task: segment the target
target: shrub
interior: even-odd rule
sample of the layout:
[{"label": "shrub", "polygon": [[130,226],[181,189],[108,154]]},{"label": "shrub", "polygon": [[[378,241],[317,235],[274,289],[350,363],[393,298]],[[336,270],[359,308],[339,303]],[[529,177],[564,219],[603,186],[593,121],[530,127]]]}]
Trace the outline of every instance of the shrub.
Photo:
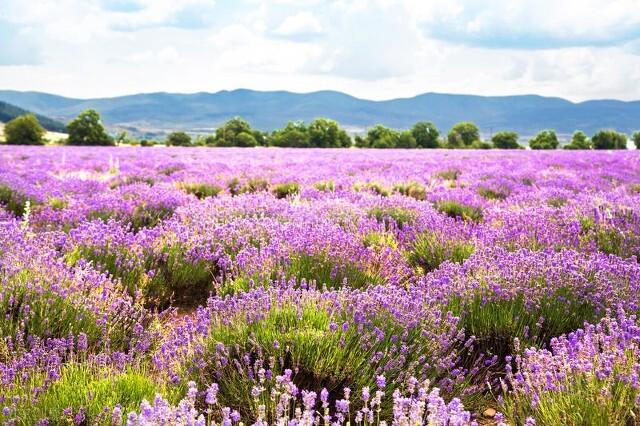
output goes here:
[{"label": "shrub", "polygon": [[591,149],[591,143],[585,133],[581,131],[575,131],[572,136],[571,142],[563,147],[564,149],[573,150],[586,150]]},{"label": "shrub", "polygon": [[423,275],[436,269],[446,260],[456,263],[461,263],[473,254],[475,250],[474,245],[468,242],[449,239],[442,235],[434,232],[425,232],[418,235],[411,244],[405,255],[409,264],[417,270],[419,274]]},{"label": "shrub", "polygon": [[19,116],[8,122],[5,126],[4,131],[6,143],[10,145],[41,145],[45,143],[43,138],[46,133],[45,129],[40,124],[37,118],[32,114],[28,114]]},{"label": "shrub", "polygon": [[195,195],[199,199],[203,199],[209,197],[214,197],[218,195],[222,190],[222,188],[216,185],[204,183],[181,183],[180,187],[187,193]]},{"label": "shrub", "polygon": [[192,146],[191,137],[186,133],[182,131],[176,131],[178,132],[173,132],[168,135],[165,140],[165,146]]},{"label": "shrub", "polygon": [[461,171],[457,169],[448,169],[443,171],[437,172],[435,176],[445,180],[457,180],[461,174]]},{"label": "shrub", "polygon": [[13,214],[18,217],[22,217],[24,215],[27,202],[28,200],[31,205],[37,204],[35,200],[5,185],[0,185],[0,202],[4,207],[6,209]]},{"label": "shrub", "polygon": [[421,185],[415,182],[411,182],[406,184],[398,184],[394,185],[394,191],[401,194],[405,196],[411,197],[417,200],[421,201],[425,200],[426,196],[426,192],[425,188]]},{"label": "shrub", "polygon": [[637,131],[632,134],[632,138],[637,149],[640,149],[640,131]]},{"label": "shrub", "polygon": [[469,206],[453,200],[442,200],[435,203],[435,208],[442,213],[446,214],[448,216],[453,218],[479,222],[482,220],[482,211],[479,207]]},{"label": "shrub", "polygon": [[495,148],[500,149],[517,149],[521,148],[518,142],[518,136],[517,132],[507,131],[496,132],[492,137],[492,142]]},{"label": "shrub", "polygon": [[591,138],[593,149],[626,149],[627,141],[627,137],[625,134],[619,133],[613,130],[600,130]]},{"label": "shrub", "polygon": [[459,148],[470,147],[475,142],[480,140],[479,128],[473,122],[459,122],[452,127],[447,136],[447,148]]},{"label": "shrub", "polygon": [[477,188],[478,194],[484,198],[490,200],[498,200],[502,201],[506,199],[510,194],[510,190],[504,187],[495,189],[481,186]]},{"label": "shrub", "polygon": [[431,122],[426,122],[422,121],[414,124],[411,130],[411,133],[415,141],[417,146],[423,148],[439,148],[439,132],[435,125]]},{"label": "shrub", "polygon": [[316,254],[312,255],[300,253],[292,255],[289,265],[286,268],[285,276],[288,278],[294,278],[299,282],[303,279],[309,282],[315,282],[318,287],[326,286],[327,288],[336,289],[340,288],[345,284],[352,288],[363,288],[374,285],[378,285],[383,283],[383,279],[374,273],[362,270],[359,266],[354,263],[347,261],[337,262],[329,258],[323,254]]},{"label": "shrub", "polygon": [[275,185],[273,189],[273,192],[277,199],[281,199],[289,197],[298,194],[300,189],[299,184],[295,182],[289,183],[283,183]]},{"label": "shrub", "polygon": [[404,227],[413,223],[417,219],[417,214],[414,210],[397,207],[373,207],[368,212],[368,216],[375,219],[379,223],[383,223],[386,230],[392,229],[392,223],[399,229],[403,229]]},{"label": "shrub", "polygon": [[529,141],[529,146],[534,150],[550,150],[558,148],[559,144],[555,131],[551,130],[544,130],[539,132],[536,136]]},{"label": "shrub", "polygon": [[327,192],[334,192],[335,190],[335,186],[333,181],[331,180],[327,180],[329,181],[317,182],[313,185],[318,191]]}]

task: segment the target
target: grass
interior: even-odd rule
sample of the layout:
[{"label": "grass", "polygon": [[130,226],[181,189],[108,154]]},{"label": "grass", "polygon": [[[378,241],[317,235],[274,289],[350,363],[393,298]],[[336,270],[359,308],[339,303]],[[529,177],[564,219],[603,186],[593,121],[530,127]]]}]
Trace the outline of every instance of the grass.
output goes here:
[{"label": "grass", "polygon": [[380,276],[373,272],[363,270],[357,265],[348,261],[339,263],[322,254],[311,255],[307,254],[297,254],[292,256],[290,264],[287,266],[285,274],[287,278],[296,278],[298,281],[304,278],[307,282],[314,281],[318,287],[325,286],[329,288],[335,289],[343,287],[345,283],[351,288],[363,288],[372,285],[382,284],[384,280]]},{"label": "grass", "polygon": [[295,182],[289,183],[283,183],[275,185],[272,191],[277,199],[281,199],[297,195],[300,190],[299,184]]},{"label": "grass", "polygon": [[[148,251],[142,254],[140,263],[132,260],[140,255],[130,252],[124,248],[110,248],[106,250],[100,250],[86,246],[79,246],[65,256],[68,264],[74,265],[82,258],[93,263],[101,270],[120,280],[131,296],[136,296],[139,292],[142,296],[141,302],[148,308],[162,309],[170,306],[181,307],[193,307],[204,303],[210,292],[214,291],[213,284],[215,267],[202,261],[193,261],[187,258],[183,247],[177,244],[167,245],[162,246],[158,252]],[[131,262],[132,266],[121,267],[123,263]]]},{"label": "grass", "polygon": [[408,197],[410,197],[423,202],[426,198],[426,189],[421,185],[415,182],[411,182],[404,184],[398,184],[394,185],[394,191]]},{"label": "grass", "polygon": [[458,179],[461,174],[461,171],[457,169],[452,168],[450,169],[444,170],[436,173],[435,176],[444,180],[451,180],[453,181]]},{"label": "grass", "polygon": [[369,182],[364,184],[358,183],[354,184],[353,188],[357,193],[364,190],[372,192],[380,196],[384,197],[388,197],[391,193],[391,191],[378,182]]},{"label": "grass", "polygon": [[385,230],[389,231],[394,223],[397,228],[402,229],[406,226],[412,224],[417,219],[417,214],[414,210],[397,207],[374,207],[368,210],[368,216],[375,219],[379,223],[384,224]]},{"label": "grass", "polygon": [[334,192],[335,190],[335,185],[333,181],[329,180],[327,181],[316,182],[314,185],[314,188],[322,192]]},{"label": "grass", "polygon": [[0,185],[0,204],[4,205],[5,208],[12,213],[17,217],[21,217],[24,215],[25,211],[26,202],[29,200],[32,206],[36,204],[36,201],[17,191],[5,185]]},{"label": "grass", "polygon": [[222,192],[222,188],[216,185],[204,183],[190,183],[183,182],[179,186],[182,190],[189,194],[193,194],[195,196],[199,199],[202,199],[210,197],[214,197]]},{"label": "grass", "polygon": [[[535,420],[537,425],[554,426],[584,426],[637,425],[640,412],[637,403],[639,392],[631,384],[615,379],[602,380],[593,375],[581,375],[571,375],[562,385],[564,389],[560,391],[553,391],[549,390],[538,392],[538,402],[534,405],[530,394],[509,394],[505,397],[500,409],[514,425],[523,425],[527,417],[531,417]],[[605,394],[602,390],[608,390]]]},{"label": "grass", "polygon": [[[76,424],[73,417],[81,411],[85,413],[82,424],[111,425],[113,408],[117,405],[121,407],[123,424],[126,419],[126,414],[131,411],[138,410],[142,400],[152,401],[156,393],[160,392],[161,388],[154,383],[147,372],[141,369],[129,368],[123,372],[118,372],[106,367],[99,367],[88,364],[71,363],[64,366],[61,370],[59,378],[34,400],[30,394],[22,395],[22,403],[17,408],[17,412],[11,413],[9,417],[16,416],[21,424],[37,424],[38,420],[46,418],[50,420],[49,424]],[[4,416],[0,412],[0,419]]]},{"label": "grass", "polygon": [[478,222],[482,221],[483,216],[482,211],[479,207],[469,206],[453,200],[443,200],[435,203],[435,207],[439,212],[443,213],[452,218],[465,220],[468,221]]},{"label": "grass", "polygon": [[425,232],[418,235],[414,240],[405,255],[409,264],[416,269],[418,273],[423,275],[436,269],[446,260],[456,263],[461,263],[473,254],[475,248],[473,244],[466,241],[459,241],[448,239],[434,232]]},{"label": "grass", "polygon": [[485,187],[478,187],[477,191],[479,195],[488,200],[495,200],[502,201],[506,199],[510,195],[510,191],[506,188],[496,189]]}]

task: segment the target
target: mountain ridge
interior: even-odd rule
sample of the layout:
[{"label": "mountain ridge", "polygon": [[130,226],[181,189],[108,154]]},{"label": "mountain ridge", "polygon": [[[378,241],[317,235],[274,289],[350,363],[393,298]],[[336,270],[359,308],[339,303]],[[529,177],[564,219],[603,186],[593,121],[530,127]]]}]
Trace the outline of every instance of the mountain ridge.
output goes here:
[{"label": "mountain ridge", "polygon": [[533,134],[542,129],[552,128],[561,133],[570,133],[577,129],[592,133],[601,128],[611,128],[628,133],[640,127],[640,101],[624,101],[612,99],[599,99],[576,102],[557,97],[549,97],[533,94],[492,96],[427,92],[410,97],[381,100],[367,100],[334,90],[323,90],[305,93],[299,93],[282,90],[263,91],[242,88],[238,89],[189,93],[153,92],[103,98],[77,99],[43,92],[29,91],[0,90],[0,100],[59,120],[68,121],[84,109],[91,108],[98,110],[109,128],[151,129],[172,130],[212,129],[236,115],[246,119],[256,128],[269,131],[283,126],[290,120],[309,121],[318,117],[329,117],[352,129],[364,129],[377,124],[406,129],[419,120],[432,120],[441,131],[446,131],[456,122],[466,120],[475,122],[483,131],[514,130],[524,134]]}]

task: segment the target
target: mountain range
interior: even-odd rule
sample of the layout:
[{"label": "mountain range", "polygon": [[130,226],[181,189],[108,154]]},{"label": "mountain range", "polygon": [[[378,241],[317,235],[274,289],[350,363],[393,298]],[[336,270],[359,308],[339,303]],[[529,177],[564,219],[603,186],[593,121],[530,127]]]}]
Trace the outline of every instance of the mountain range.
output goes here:
[{"label": "mountain range", "polygon": [[161,93],[138,94],[108,98],[76,99],[46,93],[0,90],[0,100],[57,120],[66,122],[85,109],[94,108],[100,113],[105,124],[111,129],[125,129],[138,134],[152,131],[161,132],[178,129],[196,132],[210,131],[233,116],[241,116],[255,127],[267,131],[282,127],[290,120],[309,121],[318,117],[327,117],[337,120],[344,126],[356,132],[379,123],[393,128],[409,128],[418,120],[431,120],[444,132],[456,122],[466,120],[475,122],[485,134],[502,130],[513,130],[527,136],[548,128],[567,135],[578,128],[590,134],[602,128],[611,128],[628,133],[640,128],[640,101],[594,100],[576,103],[560,98],[534,95],[490,96],[426,93],[412,97],[378,101],[357,98],[341,92],[331,91],[320,91],[308,93],[295,93],[284,91],[259,91],[240,89],[213,93],[200,92],[191,94]]},{"label": "mountain range", "polygon": [[[31,112],[24,109],[8,103],[0,101],[0,122],[5,123],[10,121],[18,116],[30,113]],[[65,132],[65,124],[39,114],[35,114],[41,124],[46,130],[54,132]]]}]

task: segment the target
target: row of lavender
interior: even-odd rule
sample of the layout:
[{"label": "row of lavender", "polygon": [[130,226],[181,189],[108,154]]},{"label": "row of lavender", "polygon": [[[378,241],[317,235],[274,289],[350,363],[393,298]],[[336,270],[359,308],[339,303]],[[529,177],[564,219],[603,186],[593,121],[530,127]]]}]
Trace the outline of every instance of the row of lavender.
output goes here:
[{"label": "row of lavender", "polygon": [[0,421],[7,424],[142,424],[326,423],[459,425],[489,422],[512,424],[633,424],[639,412],[640,334],[635,315],[640,311],[640,159],[635,153],[429,152],[386,151],[243,149],[30,148],[0,148],[0,370]]}]

